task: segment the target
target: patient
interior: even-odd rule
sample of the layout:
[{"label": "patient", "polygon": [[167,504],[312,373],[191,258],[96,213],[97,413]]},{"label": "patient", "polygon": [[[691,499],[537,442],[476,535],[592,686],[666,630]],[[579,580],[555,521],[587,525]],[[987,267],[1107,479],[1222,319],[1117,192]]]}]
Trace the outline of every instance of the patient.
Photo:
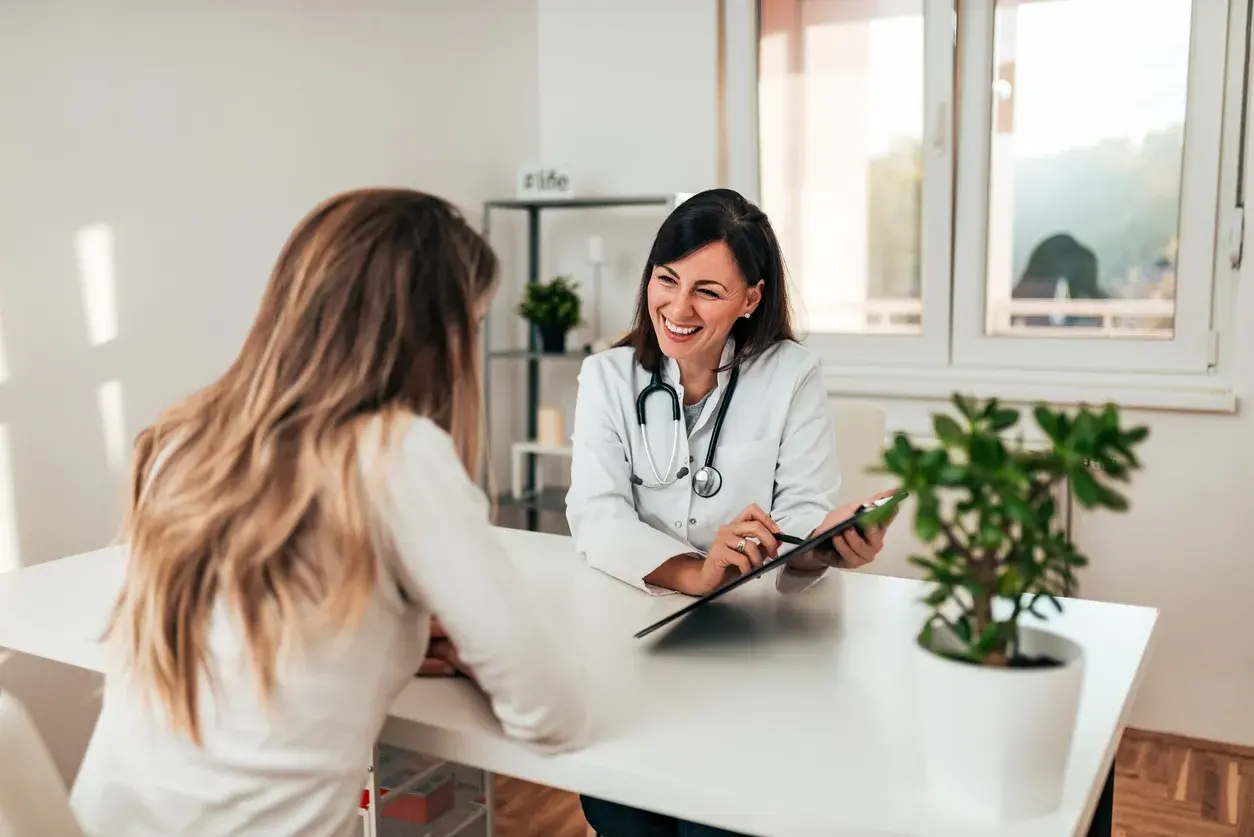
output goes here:
[{"label": "patient", "polygon": [[357,830],[356,810],[373,744],[395,697],[425,661],[433,614],[457,652],[458,666],[479,682],[506,734],[549,752],[578,747],[586,728],[584,694],[541,611],[530,606],[489,524],[485,498],[469,477],[478,459],[480,412],[477,350],[480,321],[495,289],[496,259],[486,243],[441,199],[402,189],[343,193],[318,207],[298,225],[280,255],[241,353],[223,376],[162,415],[137,438],[126,527],[131,559],[107,635],[114,653],[106,678],[104,706],[71,800],[87,834],[134,837],[287,835],[341,837]]}]

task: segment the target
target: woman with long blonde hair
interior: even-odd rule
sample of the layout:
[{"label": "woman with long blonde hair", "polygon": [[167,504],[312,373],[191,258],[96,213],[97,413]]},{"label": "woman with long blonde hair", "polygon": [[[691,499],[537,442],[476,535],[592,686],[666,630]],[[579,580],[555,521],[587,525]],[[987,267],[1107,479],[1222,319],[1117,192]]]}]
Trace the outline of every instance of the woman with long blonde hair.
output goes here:
[{"label": "woman with long blonde hair", "polygon": [[529,605],[489,524],[486,499],[469,477],[477,465],[481,423],[477,353],[479,323],[495,289],[496,259],[488,245],[447,202],[430,195],[395,189],[351,191],[326,201],[302,221],[284,246],[240,355],[219,380],[162,414],[137,440],[125,533],[130,553],[125,583],[106,634],[116,654],[106,679],[103,709],[73,792],[73,804],[88,834],[115,837],[248,835],[330,837],[352,834],[369,754],[392,702],[424,661],[435,615],[509,735],[552,751],[578,746],[587,725],[582,691],[547,626]]}]

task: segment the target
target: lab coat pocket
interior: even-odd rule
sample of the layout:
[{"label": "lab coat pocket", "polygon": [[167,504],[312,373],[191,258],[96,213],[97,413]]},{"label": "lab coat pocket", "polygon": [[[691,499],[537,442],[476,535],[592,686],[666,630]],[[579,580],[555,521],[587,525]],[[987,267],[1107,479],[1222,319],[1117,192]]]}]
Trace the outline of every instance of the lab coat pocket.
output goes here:
[{"label": "lab coat pocket", "polygon": [[720,493],[702,502],[709,504],[705,511],[705,516],[721,521],[720,525],[730,521],[751,504],[756,504],[769,514],[774,492],[775,472],[779,446],[771,440],[720,445],[716,453],[714,465],[721,473],[723,479]]}]

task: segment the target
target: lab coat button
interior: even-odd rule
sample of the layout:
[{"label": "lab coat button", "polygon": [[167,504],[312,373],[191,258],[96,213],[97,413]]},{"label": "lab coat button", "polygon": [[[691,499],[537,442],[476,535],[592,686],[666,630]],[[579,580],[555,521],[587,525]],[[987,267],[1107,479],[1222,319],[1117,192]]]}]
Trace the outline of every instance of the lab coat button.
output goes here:
[{"label": "lab coat button", "polygon": [[676,529],[682,528],[682,521],[676,521],[674,525]]},{"label": "lab coat button", "polygon": [[695,518],[690,518],[688,522],[689,522],[690,525],[695,525],[697,522]]}]

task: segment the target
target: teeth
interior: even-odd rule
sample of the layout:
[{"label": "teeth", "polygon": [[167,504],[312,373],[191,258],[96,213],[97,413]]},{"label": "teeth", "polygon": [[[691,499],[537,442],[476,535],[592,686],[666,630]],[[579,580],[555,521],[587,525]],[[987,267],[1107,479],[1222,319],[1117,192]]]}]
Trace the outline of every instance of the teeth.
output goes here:
[{"label": "teeth", "polygon": [[688,335],[693,333],[700,328],[696,326],[685,328],[680,327],[672,323],[664,318],[664,324],[668,331],[678,335]]}]

